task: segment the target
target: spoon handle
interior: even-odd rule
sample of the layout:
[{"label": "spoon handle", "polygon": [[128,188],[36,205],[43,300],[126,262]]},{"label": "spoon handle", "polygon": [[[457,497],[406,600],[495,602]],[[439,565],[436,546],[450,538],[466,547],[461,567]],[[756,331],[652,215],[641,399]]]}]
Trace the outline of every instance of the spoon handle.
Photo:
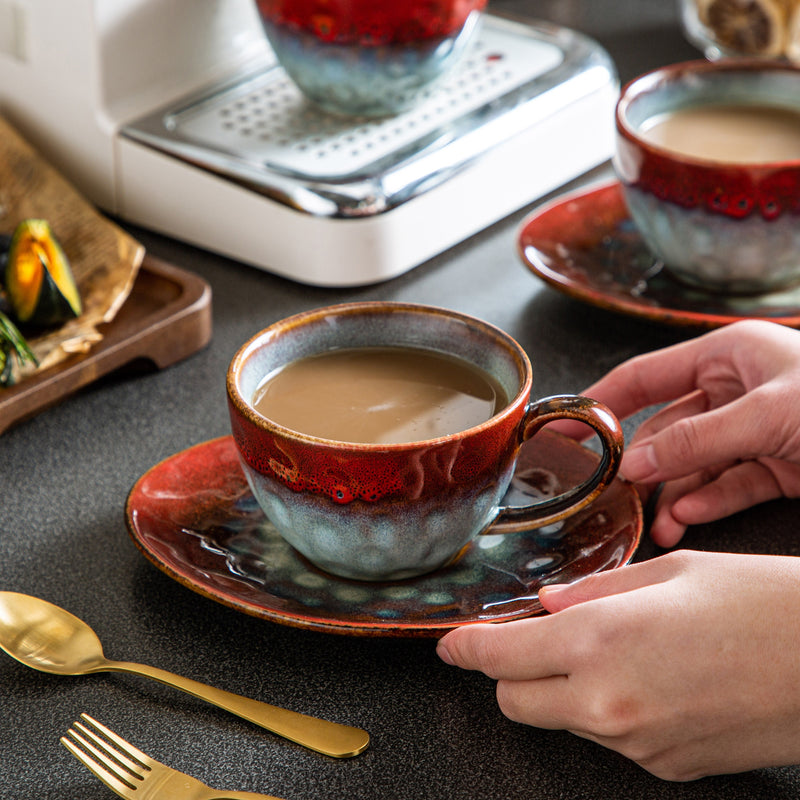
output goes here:
[{"label": "spoon handle", "polygon": [[325,755],[341,758],[355,756],[364,750],[369,742],[369,734],[364,730],[320,719],[234,694],[151,666],[125,662],[110,661],[104,664],[104,669],[141,675],[178,689],[241,717],[289,740]]}]

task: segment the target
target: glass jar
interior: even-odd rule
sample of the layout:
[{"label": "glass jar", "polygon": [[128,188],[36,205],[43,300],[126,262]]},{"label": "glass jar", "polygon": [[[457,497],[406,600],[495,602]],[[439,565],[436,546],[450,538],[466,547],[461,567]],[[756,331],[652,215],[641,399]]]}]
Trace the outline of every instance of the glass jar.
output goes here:
[{"label": "glass jar", "polygon": [[728,57],[784,58],[800,64],[800,0],[680,0],[682,24],[688,40],[704,52],[706,57],[713,60]]}]

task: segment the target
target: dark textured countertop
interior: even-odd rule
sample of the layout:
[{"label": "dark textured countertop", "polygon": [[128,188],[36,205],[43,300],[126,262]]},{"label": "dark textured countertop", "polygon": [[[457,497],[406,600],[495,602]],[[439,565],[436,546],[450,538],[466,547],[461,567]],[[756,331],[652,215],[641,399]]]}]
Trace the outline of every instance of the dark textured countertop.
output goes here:
[{"label": "dark textured countertop", "polygon": [[[213,287],[213,338],[208,348],[164,371],[126,371],[101,381],[0,436],[0,588],[38,595],[63,606],[93,625],[109,657],[155,665],[241,694],[366,728],[373,738],[369,750],[357,758],[341,761],[318,756],[160,684],[118,673],[67,679],[33,672],[0,653],[0,799],[14,800],[104,799],[112,796],[57,741],[81,711],[90,713],[157,758],[215,786],[265,792],[290,800],[474,798],[489,800],[610,800],[620,798],[800,798],[800,768],[770,769],[677,785],[658,780],[618,755],[567,733],[532,729],[507,721],[496,708],[492,680],[448,667],[436,657],[432,640],[349,637],[307,631],[252,618],[194,593],[149,564],[127,535],[123,513],[126,496],[136,479],[164,457],[229,431],[223,378],[236,346],[271,321],[303,309],[353,299],[391,299],[444,305],[479,316],[511,332],[532,355],[538,394],[580,390],[624,358],[695,335],[699,331],[647,322],[578,303],[550,289],[521,266],[515,249],[516,233],[528,207],[420,267],[383,285],[345,290],[309,288],[142,230],[130,228],[152,255],[199,274]],[[495,8],[564,24],[592,35],[611,52],[623,81],[656,65],[698,56],[680,34],[675,3],[658,0],[496,0]],[[783,500],[692,530],[683,542],[690,548],[797,554],[796,503]],[[639,557],[653,553],[646,544]]]}]

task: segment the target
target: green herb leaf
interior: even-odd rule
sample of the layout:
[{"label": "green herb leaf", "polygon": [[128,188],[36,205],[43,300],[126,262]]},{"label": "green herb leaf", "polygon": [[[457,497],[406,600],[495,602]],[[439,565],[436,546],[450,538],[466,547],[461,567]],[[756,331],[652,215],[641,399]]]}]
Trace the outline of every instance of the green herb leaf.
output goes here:
[{"label": "green herb leaf", "polygon": [[38,361],[24,337],[7,315],[0,311],[0,386],[9,386],[13,381],[13,357],[21,367],[27,362],[38,366]]}]

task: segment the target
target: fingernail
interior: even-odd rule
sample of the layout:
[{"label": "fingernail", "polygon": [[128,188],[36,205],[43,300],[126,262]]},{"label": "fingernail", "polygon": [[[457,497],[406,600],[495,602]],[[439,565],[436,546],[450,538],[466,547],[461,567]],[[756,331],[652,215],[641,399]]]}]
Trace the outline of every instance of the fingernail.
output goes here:
[{"label": "fingernail", "polygon": [[539,596],[553,597],[557,596],[568,588],[568,584],[553,584],[542,587],[539,591]]},{"label": "fingernail", "polygon": [[447,664],[451,666],[455,666],[455,663],[446,647],[440,642],[439,642],[436,649],[437,655]]},{"label": "fingernail", "polygon": [[[539,599],[544,609],[549,613],[555,613],[565,606],[565,602],[563,596],[568,588],[568,584],[555,584],[542,587],[539,591]],[[567,601],[566,605],[570,605]],[[560,602],[559,598],[562,598]]]},{"label": "fingernail", "polygon": [[656,463],[655,454],[653,446],[648,444],[633,448],[628,450],[624,453],[620,468],[620,473],[628,480],[634,482],[645,482],[650,478],[657,473],[658,468]]}]

